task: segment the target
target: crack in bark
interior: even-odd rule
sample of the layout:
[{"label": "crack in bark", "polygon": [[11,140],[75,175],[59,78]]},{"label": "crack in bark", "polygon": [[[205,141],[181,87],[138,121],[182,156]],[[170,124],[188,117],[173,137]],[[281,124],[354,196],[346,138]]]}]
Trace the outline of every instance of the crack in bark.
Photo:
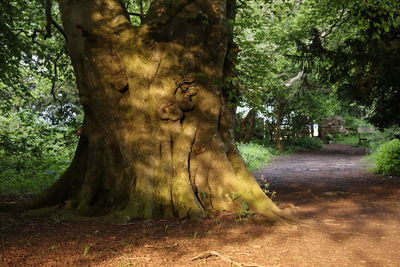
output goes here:
[{"label": "crack in bark", "polygon": [[126,93],[129,89],[129,84],[125,84],[127,85],[118,91],[122,94]]},{"label": "crack in bark", "polygon": [[213,203],[212,196],[212,192],[211,187],[209,181],[209,176],[210,168],[212,167],[208,166],[206,177],[206,182],[209,192],[209,197],[210,205],[213,210],[215,210]]},{"label": "crack in bark", "polygon": [[[178,90],[183,88],[181,87],[184,85],[191,85],[196,82],[196,78],[189,77],[188,79],[184,79],[178,82],[176,82],[176,87],[173,93],[175,95],[176,95]],[[189,86],[186,88],[190,88]]]},{"label": "crack in bark", "polygon": [[150,85],[152,83],[157,76],[158,73],[162,62],[163,58],[161,57],[157,66],[156,71],[153,78],[151,80]]},{"label": "crack in bark", "polygon": [[[190,146],[190,151],[188,157],[188,177],[194,191],[195,196],[198,201],[203,209],[205,210],[205,206],[204,205],[199,197],[198,193],[198,189],[192,176],[191,170],[191,166],[190,161],[191,163],[191,158],[193,151],[193,147],[196,140],[198,130],[198,126],[194,134],[194,137]],[[197,171],[197,166],[196,168],[196,173]]]}]

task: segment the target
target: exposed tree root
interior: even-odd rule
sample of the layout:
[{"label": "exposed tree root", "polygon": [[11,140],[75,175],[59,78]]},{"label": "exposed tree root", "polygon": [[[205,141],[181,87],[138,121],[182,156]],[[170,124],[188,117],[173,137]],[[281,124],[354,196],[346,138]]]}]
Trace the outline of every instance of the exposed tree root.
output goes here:
[{"label": "exposed tree root", "polygon": [[31,217],[45,217],[54,214],[56,214],[59,207],[57,206],[50,206],[52,207],[47,207],[43,208],[30,210],[23,213],[22,212],[22,216]]},{"label": "exposed tree root", "polygon": [[[29,210],[23,213],[22,212],[22,216],[31,217],[47,217],[59,222],[72,222],[91,221],[95,221],[108,224],[125,225],[129,223],[133,218],[127,215],[128,214],[126,210],[112,212],[108,214],[100,216],[85,216],[80,214],[77,210],[67,206],[54,205],[56,206],[52,206],[43,208]],[[266,217],[261,214],[256,214],[255,221],[262,222],[284,224],[288,223],[290,224],[294,224],[311,225],[312,223],[305,221],[299,219],[282,211],[275,214],[274,218],[271,218],[271,216]],[[196,219],[195,217],[190,219]]]},{"label": "exposed tree root", "polygon": [[190,259],[192,261],[198,260],[200,259],[204,259],[209,257],[214,256],[218,257],[227,262],[231,265],[229,266],[248,267],[266,267],[264,266],[252,263],[242,263],[234,261],[228,257],[219,253],[215,251],[206,251]]}]

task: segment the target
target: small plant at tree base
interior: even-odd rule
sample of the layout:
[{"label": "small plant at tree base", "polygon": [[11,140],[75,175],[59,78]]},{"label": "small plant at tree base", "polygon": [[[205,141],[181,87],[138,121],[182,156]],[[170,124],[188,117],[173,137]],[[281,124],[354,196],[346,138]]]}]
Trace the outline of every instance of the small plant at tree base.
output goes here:
[{"label": "small plant at tree base", "polygon": [[192,238],[195,239],[197,239],[201,237],[199,233],[195,231],[193,234]]},{"label": "small plant at tree base", "polygon": [[[240,205],[240,209],[237,213],[239,223],[245,221],[243,220],[254,215],[256,213],[250,212],[250,207],[248,203],[242,200],[239,204]],[[240,195],[236,192],[232,192],[231,197],[232,200],[238,202],[240,198]]]},{"label": "small plant at tree base", "polygon": [[243,222],[247,220],[246,219],[256,214],[252,212],[250,212],[250,207],[248,203],[244,201],[241,201],[240,204],[241,207],[238,213],[238,220],[239,222]]},{"label": "small plant at tree base", "polygon": [[273,199],[276,195],[276,191],[271,191],[269,187],[270,185],[267,180],[262,174],[261,177],[259,179],[259,184],[263,192],[271,199]]},{"label": "small plant at tree base", "polygon": [[83,252],[83,256],[87,256],[88,255],[91,248],[91,245],[86,245],[84,248]]},{"label": "small plant at tree base", "polygon": [[396,139],[389,141],[380,146],[377,152],[376,159],[377,170],[378,172],[386,175],[395,174],[400,174],[400,141],[399,139]]}]

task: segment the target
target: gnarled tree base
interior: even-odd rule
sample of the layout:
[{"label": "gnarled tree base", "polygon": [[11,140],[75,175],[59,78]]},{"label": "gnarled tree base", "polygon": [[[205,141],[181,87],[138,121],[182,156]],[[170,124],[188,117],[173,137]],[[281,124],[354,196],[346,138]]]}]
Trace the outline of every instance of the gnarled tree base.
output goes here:
[{"label": "gnarled tree base", "polygon": [[[125,223],[133,219],[168,218],[176,217],[203,218],[219,211],[231,211],[243,216],[252,213],[256,213],[271,222],[282,221],[295,221],[296,219],[284,214],[262,191],[252,175],[248,171],[229,134],[225,140],[220,140],[224,145],[224,154],[218,154],[218,150],[213,151],[207,157],[215,157],[213,162],[212,158],[204,159],[207,155],[204,150],[202,158],[197,155],[197,161],[193,159],[189,160],[193,166],[186,165],[188,174],[192,168],[193,173],[189,176],[182,175],[181,183],[186,177],[186,189],[184,184],[180,183],[174,186],[173,181],[166,189],[168,198],[159,198],[159,188],[149,187],[149,192],[141,192],[147,197],[138,197],[135,193],[134,187],[126,188],[130,193],[120,192],[128,197],[120,202],[113,203],[109,202],[109,205],[101,205],[105,202],[102,196],[95,196],[105,192],[99,187],[87,206],[83,207],[79,201],[86,198],[80,196],[88,191],[83,190],[84,184],[82,178],[87,170],[87,164],[83,164],[87,158],[89,145],[86,138],[81,137],[74,160],[71,165],[55,184],[32,201],[18,204],[18,208],[33,209],[27,216],[37,216],[53,214],[58,220],[74,221],[93,220],[109,223],[118,224]],[[207,162],[207,177],[200,177],[201,162]],[[116,190],[113,194],[120,194]],[[175,175],[175,180],[180,178]],[[108,197],[113,196],[104,194]],[[175,187],[176,191],[172,191]]]},{"label": "gnarled tree base", "polygon": [[[209,170],[208,177],[207,192],[203,192],[198,189],[202,184],[198,187],[190,185],[191,189],[189,198],[178,196],[174,197],[178,192],[169,192],[171,197],[167,199],[161,199],[154,195],[152,199],[147,198],[148,202],[144,202],[143,198],[132,195],[122,203],[105,207],[95,203],[83,210],[79,203],[82,185],[78,183],[79,179],[75,179],[70,173],[75,161],[62,177],[50,188],[35,199],[26,203],[19,203],[18,208],[33,209],[25,214],[29,216],[40,216],[52,214],[59,220],[74,221],[93,220],[116,224],[125,223],[133,219],[185,217],[194,218],[204,218],[220,211],[231,211],[243,216],[251,213],[255,213],[272,222],[293,219],[282,212],[262,191],[255,180],[247,170],[239,155],[234,152],[226,155],[226,161],[231,163],[230,171],[222,170],[216,174]],[[213,177],[219,177],[220,186],[213,185]],[[138,209],[139,205],[145,209],[153,208],[146,214],[143,209]],[[82,151],[78,146],[78,151]],[[179,204],[174,207],[174,203]],[[162,209],[170,209],[166,211]]]}]

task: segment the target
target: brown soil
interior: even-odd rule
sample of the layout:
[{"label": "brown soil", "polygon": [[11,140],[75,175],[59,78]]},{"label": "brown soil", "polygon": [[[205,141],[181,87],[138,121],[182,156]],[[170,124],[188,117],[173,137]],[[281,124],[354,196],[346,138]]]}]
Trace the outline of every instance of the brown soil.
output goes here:
[{"label": "brown soil", "polygon": [[[306,224],[287,224],[270,226],[264,223],[243,219],[239,220],[235,215],[223,214],[203,222],[150,220],[134,222],[126,225],[107,225],[91,222],[69,223],[59,222],[56,217],[36,219],[23,217],[18,214],[0,214],[0,266],[180,266],[241,266],[274,266],[400,266],[400,204],[398,200],[400,195],[400,178],[389,179],[370,173],[360,163],[364,153],[361,149],[343,145],[329,145],[320,151],[303,153],[279,158],[272,165],[254,173],[259,179],[266,178],[270,184],[270,190],[277,191],[276,202],[283,208],[310,223]],[[200,257],[196,260],[190,260],[206,251],[213,251],[221,256]]]}]

